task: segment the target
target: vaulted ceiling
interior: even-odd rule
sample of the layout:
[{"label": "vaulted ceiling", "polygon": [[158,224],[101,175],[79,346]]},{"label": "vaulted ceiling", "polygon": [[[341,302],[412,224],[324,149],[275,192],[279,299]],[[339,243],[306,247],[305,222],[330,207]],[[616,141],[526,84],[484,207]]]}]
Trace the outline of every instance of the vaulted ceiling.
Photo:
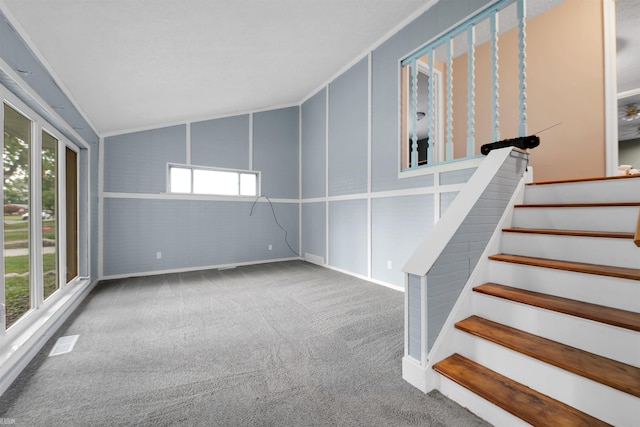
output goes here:
[{"label": "vaulted ceiling", "polygon": [[433,0],[67,0],[1,0],[0,7],[90,122],[98,133],[103,134],[297,103],[324,84],[392,31],[425,10]]},{"label": "vaulted ceiling", "polygon": [[[98,133],[103,135],[298,103],[330,80],[379,42],[427,9],[437,0],[25,0],[0,0],[0,8]],[[640,44],[637,27],[640,22],[640,0],[618,0],[618,86],[620,92],[630,92],[633,96],[620,100],[620,111],[629,102],[640,102],[640,66]],[[640,135],[637,126],[621,122],[621,139]],[[543,10],[559,0],[533,0],[528,6]]]}]

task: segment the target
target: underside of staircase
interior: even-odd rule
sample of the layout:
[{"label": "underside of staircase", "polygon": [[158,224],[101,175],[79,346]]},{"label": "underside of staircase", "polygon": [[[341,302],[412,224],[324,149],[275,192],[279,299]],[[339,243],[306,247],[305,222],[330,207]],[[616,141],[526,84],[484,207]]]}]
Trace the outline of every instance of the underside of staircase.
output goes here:
[{"label": "underside of staircase", "polygon": [[[439,390],[495,425],[576,426],[640,426],[640,248],[633,243],[640,211],[640,177],[612,178],[547,182],[526,185],[524,192],[524,203],[514,206],[511,224],[502,230],[499,252],[489,256],[482,284],[475,286],[470,294],[470,315],[458,320],[452,333],[453,349],[448,356],[432,365],[439,376]],[[494,417],[485,415],[492,411],[505,414]]]}]

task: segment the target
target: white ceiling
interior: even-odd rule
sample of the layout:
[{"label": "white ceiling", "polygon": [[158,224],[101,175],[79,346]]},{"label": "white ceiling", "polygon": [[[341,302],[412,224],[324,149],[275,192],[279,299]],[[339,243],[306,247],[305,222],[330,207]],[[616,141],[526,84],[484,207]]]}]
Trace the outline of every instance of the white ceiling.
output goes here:
[{"label": "white ceiling", "polygon": [[327,82],[340,71],[399,26],[425,10],[433,0],[65,0],[0,0],[0,7],[90,122],[100,135],[297,103]]},{"label": "white ceiling", "polygon": [[[436,0],[0,0],[0,7],[98,133],[104,135],[297,103],[319,88],[374,45],[428,8]],[[617,0],[618,74],[618,92],[640,90],[640,41],[638,27],[640,20],[640,0]],[[640,135],[640,129],[636,123],[619,122],[621,140]],[[532,16],[558,2],[558,0],[533,0],[527,3]],[[640,94],[619,101],[621,111],[629,101],[640,101]]]}]

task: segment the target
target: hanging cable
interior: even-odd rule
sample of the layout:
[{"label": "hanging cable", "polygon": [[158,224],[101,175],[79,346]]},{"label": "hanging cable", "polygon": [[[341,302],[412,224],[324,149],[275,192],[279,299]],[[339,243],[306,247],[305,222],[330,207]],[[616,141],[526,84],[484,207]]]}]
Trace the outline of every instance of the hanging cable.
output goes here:
[{"label": "hanging cable", "polygon": [[258,196],[251,206],[250,215],[248,216],[252,216],[254,208],[259,199],[263,197],[267,200],[271,208],[274,220],[277,226],[285,233],[284,240],[286,244],[293,254],[299,257],[300,256],[297,251],[294,250],[288,241],[288,234],[287,230],[283,228],[281,224],[278,221],[273,204],[268,196]]}]

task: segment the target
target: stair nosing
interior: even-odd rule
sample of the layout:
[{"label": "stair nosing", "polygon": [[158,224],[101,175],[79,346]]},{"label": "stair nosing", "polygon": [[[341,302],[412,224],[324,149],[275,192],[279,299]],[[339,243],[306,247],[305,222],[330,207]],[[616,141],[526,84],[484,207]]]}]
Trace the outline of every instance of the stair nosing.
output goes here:
[{"label": "stair nosing", "polygon": [[472,288],[476,292],[524,304],[597,322],[634,331],[640,332],[640,313],[591,303],[523,289],[489,282]]},{"label": "stair nosing", "polygon": [[[455,327],[460,330],[557,367],[640,398],[640,368],[624,363],[555,341],[473,315],[456,323]],[[479,325],[494,330],[493,334],[486,333],[472,327]],[[500,339],[498,335],[509,335],[509,340]],[[632,384],[624,378],[628,378],[636,383]],[[606,374],[601,373],[605,370]]]},{"label": "stair nosing", "polygon": [[619,267],[570,261],[566,261],[543,258],[509,254],[496,254],[489,256],[490,260],[513,263],[537,267],[554,269],[589,274],[633,280],[640,280],[640,269],[625,267]]},{"label": "stair nosing", "polygon": [[[447,358],[435,364],[433,368],[436,372],[517,417],[533,425],[546,425],[552,418],[554,422],[563,421],[570,421],[573,425],[608,426],[611,425],[579,410],[535,390],[479,364],[457,353],[455,353]],[[460,377],[453,374],[447,367],[454,364],[463,368],[467,378]],[[496,388],[508,395],[517,394],[520,399],[511,398],[510,400],[498,398]],[[516,409],[512,403],[521,402]],[[483,384],[478,381],[472,381],[479,378]]]}]

